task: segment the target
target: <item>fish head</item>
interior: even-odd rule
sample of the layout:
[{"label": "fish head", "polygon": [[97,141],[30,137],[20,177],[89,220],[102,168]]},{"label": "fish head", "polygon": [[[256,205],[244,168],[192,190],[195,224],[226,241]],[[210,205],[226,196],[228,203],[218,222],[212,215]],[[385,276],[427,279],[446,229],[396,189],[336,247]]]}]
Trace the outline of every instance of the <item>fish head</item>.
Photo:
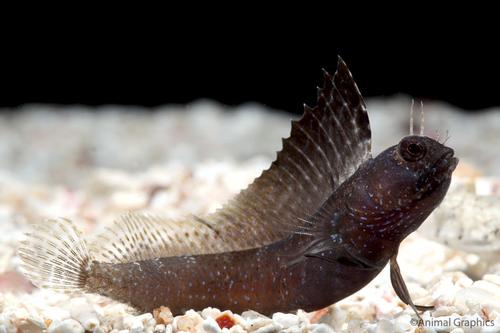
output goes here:
[{"label": "fish head", "polygon": [[[447,191],[451,181],[452,174],[458,164],[458,160],[454,155],[454,150],[429,137],[412,135],[403,138],[391,151],[393,168],[396,174],[406,180],[401,182],[403,186],[400,191],[401,195],[409,201],[407,204],[416,203],[420,201],[431,202],[436,206],[442,201]],[[401,184],[394,184],[398,186]]]},{"label": "fish head", "polygon": [[365,171],[366,181],[365,186],[366,194],[363,200],[365,207],[371,211],[371,217],[372,227],[385,237],[401,240],[416,229],[441,202],[445,196],[451,181],[452,174],[457,165],[458,161],[452,149],[429,137],[411,135],[403,138],[398,144],[388,148],[373,159]]}]

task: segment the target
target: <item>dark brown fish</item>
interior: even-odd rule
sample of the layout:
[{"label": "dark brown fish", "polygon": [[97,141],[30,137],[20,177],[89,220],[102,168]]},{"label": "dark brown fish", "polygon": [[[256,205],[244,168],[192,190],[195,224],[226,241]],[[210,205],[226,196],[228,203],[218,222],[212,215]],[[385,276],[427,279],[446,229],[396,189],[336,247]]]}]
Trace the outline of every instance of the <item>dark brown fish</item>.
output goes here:
[{"label": "dark brown fish", "polygon": [[101,294],[149,311],[162,305],[169,306],[174,313],[213,306],[238,312],[250,309],[265,313],[301,309],[312,311],[329,305],[357,291],[374,278],[389,261],[391,266],[391,281],[399,297],[416,311],[400,273],[396,258],[400,242],[420,225],[445,196],[457,161],[453,156],[453,150],[428,137],[410,135],[374,158],[370,154],[370,126],[363,99],[344,62],[339,58],[338,70],[333,78],[326,72],[324,87],[318,90],[318,105],[312,109],[306,106],[303,117],[292,125],[291,136],[283,141],[283,148],[269,169],[220,210],[204,218],[193,216],[180,223],[153,216],[130,214],[124,216],[102,236],[101,245],[88,247],[72,223],[63,219],[49,221],[36,227],[19,250],[24,272],[37,286],[70,292],[80,291]]}]

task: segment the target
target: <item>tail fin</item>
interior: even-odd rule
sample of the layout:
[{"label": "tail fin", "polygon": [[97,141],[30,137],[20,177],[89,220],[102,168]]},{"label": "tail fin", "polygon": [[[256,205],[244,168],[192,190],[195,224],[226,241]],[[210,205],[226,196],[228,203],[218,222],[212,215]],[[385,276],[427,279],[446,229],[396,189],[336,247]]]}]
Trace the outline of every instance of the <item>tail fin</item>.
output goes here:
[{"label": "tail fin", "polygon": [[35,226],[33,231],[26,234],[27,238],[22,244],[18,251],[19,255],[22,260],[21,268],[24,274],[39,288],[48,288],[62,292],[73,292],[86,290],[86,284],[92,260],[85,242],[81,237],[81,235],[72,222],[66,219],[60,218],[56,219],[47,220],[40,224]]}]

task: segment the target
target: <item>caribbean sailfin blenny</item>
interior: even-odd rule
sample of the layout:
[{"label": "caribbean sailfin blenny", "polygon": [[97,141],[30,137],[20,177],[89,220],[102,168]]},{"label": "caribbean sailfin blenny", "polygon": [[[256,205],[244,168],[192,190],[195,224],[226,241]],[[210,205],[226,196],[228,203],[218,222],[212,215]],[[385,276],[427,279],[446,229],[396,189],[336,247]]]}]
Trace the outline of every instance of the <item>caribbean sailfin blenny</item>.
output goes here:
[{"label": "caribbean sailfin blenny", "polygon": [[291,136],[283,141],[283,147],[270,167],[236,197],[214,213],[203,217],[191,216],[182,221],[172,221],[162,217],[136,213],[129,213],[121,217],[92,244],[88,244],[71,221],[64,219],[49,220],[35,225],[19,249],[23,272],[37,287],[72,293],[83,292],[100,294],[131,305],[144,312],[165,305],[177,314],[190,309],[200,310],[210,306],[240,312],[250,309],[265,314],[298,310],[313,311],[330,305],[354,293],[373,279],[390,262],[392,284],[398,296],[415,310],[427,308],[414,305],[399,269],[396,258],[401,241],[418,228],[443,199],[449,187],[452,173],[458,163],[451,148],[423,135],[410,135],[372,159],[371,152],[371,131],[364,101],[345,63],[339,58],[337,71],[333,77],[324,71],[324,86],[318,89],[317,105],[313,108],[305,106],[302,119],[292,122]]}]

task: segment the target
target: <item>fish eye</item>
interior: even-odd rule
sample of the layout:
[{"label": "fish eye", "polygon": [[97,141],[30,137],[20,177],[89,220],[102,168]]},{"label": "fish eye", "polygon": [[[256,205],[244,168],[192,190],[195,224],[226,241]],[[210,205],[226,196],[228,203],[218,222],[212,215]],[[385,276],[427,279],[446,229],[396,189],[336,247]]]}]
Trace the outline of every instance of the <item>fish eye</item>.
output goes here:
[{"label": "fish eye", "polygon": [[400,149],[400,155],[407,161],[413,162],[421,159],[425,156],[426,152],[426,150],[425,146],[420,143],[412,141],[407,141],[405,140],[401,142]]}]

